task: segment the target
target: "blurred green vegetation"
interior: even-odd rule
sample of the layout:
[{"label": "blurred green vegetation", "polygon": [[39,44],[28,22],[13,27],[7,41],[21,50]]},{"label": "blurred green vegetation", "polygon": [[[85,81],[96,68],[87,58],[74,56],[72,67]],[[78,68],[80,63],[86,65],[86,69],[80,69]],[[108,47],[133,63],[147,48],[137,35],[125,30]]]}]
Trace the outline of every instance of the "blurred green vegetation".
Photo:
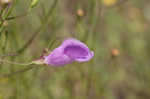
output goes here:
[{"label": "blurred green vegetation", "polygon": [[[52,50],[62,42],[64,38],[71,37],[79,39],[88,45],[90,49],[94,51],[95,55],[91,61],[83,63],[75,63],[69,64],[63,67],[56,68],[43,65],[44,66],[31,69],[25,72],[15,73],[16,71],[24,69],[29,66],[14,65],[3,62],[0,63],[0,99],[150,99],[150,51],[150,1],[146,0],[39,0],[35,6],[33,0],[10,0],[7,4],[1,3],[8,0],[0,0],[0,59],[18,62],[26,63],[38,58],[42,53],[45,48]],[[9,74],[9,76],[3,77],[2,74]]]}]

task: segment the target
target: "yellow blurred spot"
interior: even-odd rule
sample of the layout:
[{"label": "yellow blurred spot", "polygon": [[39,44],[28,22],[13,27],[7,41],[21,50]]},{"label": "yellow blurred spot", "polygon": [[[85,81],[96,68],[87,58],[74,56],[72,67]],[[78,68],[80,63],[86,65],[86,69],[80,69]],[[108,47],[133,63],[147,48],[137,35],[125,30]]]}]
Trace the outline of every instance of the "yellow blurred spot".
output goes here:
[{"label": "yellow blurred spot", "polygon": [[8,78],[7,77],[3,77],[1,78],[0,79],[0,83],[7,83],[8,82]]},{"label": "yellow blurred spot", "polygon": [[4,99],[2,94],[0,94],[0,99]]},{"label": "yellow blurred spot", "polygon": [[107,6],[111,6],[115,4],[116,4],[117,0],[102,0],[102,3]]}]

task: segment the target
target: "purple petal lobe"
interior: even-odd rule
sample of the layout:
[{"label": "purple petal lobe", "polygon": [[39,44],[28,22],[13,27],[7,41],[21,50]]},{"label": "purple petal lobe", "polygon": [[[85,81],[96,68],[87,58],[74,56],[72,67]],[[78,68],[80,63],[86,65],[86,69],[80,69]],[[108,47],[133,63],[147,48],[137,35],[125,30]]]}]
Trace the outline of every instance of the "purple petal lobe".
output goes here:
[{"label": "purple petal lobe", "polygon": [[81,57],[75,59],[76,61],[81,62],[89,61],[94,55],[94,54],[93,50],[92,52],[88,52],[90,53],[86,56],[81,58]]},{"label": "purple petal lobe", "polygon": [[71,63],[72,61],[69,57],[62,53],[62,50],[64,49],[58,48],[57,48],[53,50],[50,55],[46,56],[45,59],[46,64],[54,66],[60,66]]},{"label": "purple petal lobe", "polygon": [[65,40],[62,45],[62,46],[64,49],[64,54],[65,54],[76,61],[81,62],[89,61],[94,55],[94,52],[91,52],[87,46],[83,43],[78,40],[72,38],[68,38],[70,39]]},{"label": "purple petal lobe", "polygon": [[81,47],[76,45],[77,46],[74,45],[70,45],[72,46],[67,46],[64,50],[64,54],[65,54],[70,57],[74,59],[79,58],[83,58],[88,55],[88,54],[87,50]]}]

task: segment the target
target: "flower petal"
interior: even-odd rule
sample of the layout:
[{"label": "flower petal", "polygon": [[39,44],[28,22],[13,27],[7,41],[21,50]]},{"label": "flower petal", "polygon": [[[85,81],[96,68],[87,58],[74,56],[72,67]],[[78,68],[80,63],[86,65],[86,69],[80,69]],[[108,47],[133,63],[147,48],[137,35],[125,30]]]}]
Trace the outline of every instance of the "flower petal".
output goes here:
[{"label": "flower petal", "polygon": [[71,63],[72,61],[69,57],[63,54],[62,51],[64,49],[58,48],[54,49],[50,54],[51,55],[46,56],[45,59],[46,64],[54,66],[60,66]]},{"label": "flower petal", "polygon": [[66,48],[64,50],[64,54],[65,54],[73,59],[75,59],[81,57],[81,58],[87,56],[88,54],[88,50],[86,48],[82,48],[82,46],[76,45],[68,45],[70,46],[66,46]]},{"label": "flower petal", "polygon": [[94,52],[93,51],[91,52],[85,57],[79,57],[75,59],[75,61],[82,62],[88,61],[94,56]]},{"label": "flower petal", "polygon": [[61,46],[64,48],[64,54],[65,54],[71,58],[77,61],[82,62],[90,60],[94,55],[94,52],[91,52],[87,46],[83,43],[75,39],[71,38],[66,40],[65,40]]}]

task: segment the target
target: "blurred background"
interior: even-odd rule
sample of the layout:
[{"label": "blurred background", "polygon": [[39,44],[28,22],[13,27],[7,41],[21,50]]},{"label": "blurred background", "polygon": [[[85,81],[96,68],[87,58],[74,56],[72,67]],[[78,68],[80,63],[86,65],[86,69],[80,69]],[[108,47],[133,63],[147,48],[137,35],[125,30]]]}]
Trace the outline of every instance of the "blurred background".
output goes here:
[{"label": "blurred background", "polygon": [[66,37],[73,37],[87,44],[91,50],[93,50],[95,54],[91,61],[83,63],[79,63],[75,62],[62,67],[57,68],[44,65],[40,67],[30,69],[26,66],[9,64],[4,62],[0,62],[0,99],[150,99],[150,27],[150,0],[0,0],[0,59],[7,60],[14,62],[27,63],[40,57],[44,49],[52,50],[58,46]]}]

